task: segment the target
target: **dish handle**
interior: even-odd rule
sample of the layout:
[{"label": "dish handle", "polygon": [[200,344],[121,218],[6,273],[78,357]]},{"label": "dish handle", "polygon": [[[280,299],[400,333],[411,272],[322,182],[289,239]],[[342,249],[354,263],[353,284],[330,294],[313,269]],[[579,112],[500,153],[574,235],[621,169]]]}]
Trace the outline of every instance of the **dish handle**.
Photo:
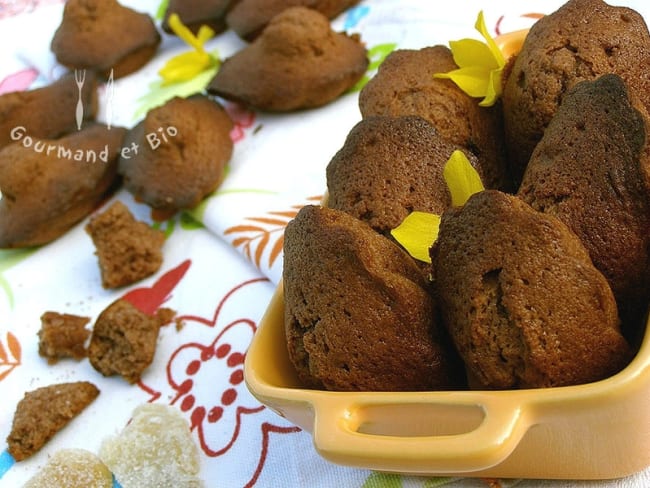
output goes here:
[{"label": "dish handle", "polygon": [[[376,399],[369,397],[350,403],[341,398],[317,403],[313,405],[315,413],[313,436],[315,447],[323,457],[341,464],[360,466],[387,471],[403,471],[447,474],[454,473],[466,473],[485,470],[502,462],[512,453],[530,426],[521,406],[500,398],[488,398],[484,396],[473,401],[455,399],[449,402],[442,400],[436,405],[442,408],[478,411],[483,416],[469,430],[457,433],[426,435],[379,434],[363,432],[363,426],[367,419],[367,413],[376,408],[390,408],[389,399]],[[414,401],[414,405],[428,409],[432,407],[431,398]],[[432,416],[424,422],[445,422],[445,416]],[[393,405],[396,411],[404,407]],[[383,420],[389,422],[389,416]]]}]

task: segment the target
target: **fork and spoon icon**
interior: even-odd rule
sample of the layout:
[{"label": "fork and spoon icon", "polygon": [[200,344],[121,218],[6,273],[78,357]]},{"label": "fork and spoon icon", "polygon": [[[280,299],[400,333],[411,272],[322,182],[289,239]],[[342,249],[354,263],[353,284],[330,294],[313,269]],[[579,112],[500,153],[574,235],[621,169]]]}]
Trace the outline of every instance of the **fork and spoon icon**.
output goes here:
[{"label": "fork and spoon icon", "polygon": [[[86,77],[86,69],[75,69],[74,72],[75,81],[78,89],[78,98],[75,110],[75,118],[78,130],[81,130],[81,128],[84,117],[83,88]],[[106,121],[108,129],[110,130],[113,116],[114,79],[112,68],[107,83],[107,90]]]}]

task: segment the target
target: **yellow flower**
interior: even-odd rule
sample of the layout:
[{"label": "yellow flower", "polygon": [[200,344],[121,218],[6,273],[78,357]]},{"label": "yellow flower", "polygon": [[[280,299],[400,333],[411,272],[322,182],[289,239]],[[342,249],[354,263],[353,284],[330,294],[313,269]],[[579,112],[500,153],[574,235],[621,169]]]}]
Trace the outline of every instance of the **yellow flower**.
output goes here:
[{"label": "yellow flower", "polygon": [[[440,221],[440,216],[426,212],[414,211],[409,214],[397,228],[391,230],[391,234],[406,250],[413,258],[429,263],[431,262],[429,250],[438,237]],[[443,170],[443,175],[451,196],[452,206],[457,207],[464,205],[472,194],[485,190],[477,172],[471,165],[463,152],[457,150],[452,153]]]},{"label": "yellow flower", "polygon": [[443,169],[443,177],[451,195],[451,205],[455,207],[459,207],[465,204],[472,194],[485,190],[478,172],[472,167],[464,153],[459,150],[455,150],[451,155]]},{"label": "yellow flower", "polygon": [[169,84],[190,80],[199,74],[218,65],[219,61],[218,59],[205,51],[203,45],[216,34],[211,28],[205,25],[201,26],[196,36],[181,21],[178,15],[174,13],[169,18],[168,23],[173,32],[195,50],[172,57],[158,73],[163,79],[163,86]]},{"label": "yellow flower", "polygon": [[425,212],[413,211],[405,218],[399,226],[391,230],[391,234],[407,251],[412,257],[420,261],[431,263],[431,259],[429,255],[429,249],[433,243],[437,240],[440,221],[440,216]]},{"label": "yellow flower", "polygon": [[488,32],[484,20],[483,12],[480,10],[475,26],[487,43],[474,39],[464,39],[457,41],[450,41],[449,45],[455,62],[459,68],[446,73],[436,73],[433,77],[450,79],[466,93],[472,97],[483,98],[479,106],[490,106],[494,104],[502,92],[501,79],[505,61],[504,55]]}]

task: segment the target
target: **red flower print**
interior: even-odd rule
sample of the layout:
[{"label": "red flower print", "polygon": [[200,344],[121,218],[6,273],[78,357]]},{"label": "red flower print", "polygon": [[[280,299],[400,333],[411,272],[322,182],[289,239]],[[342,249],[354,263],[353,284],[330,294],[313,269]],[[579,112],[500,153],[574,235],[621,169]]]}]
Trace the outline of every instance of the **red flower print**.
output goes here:
[{"label": "red flower print", "polygon": [[231,131],[230,136],[233,142],[237,142],[241,140],[245,137],[244,130],[251,127],[255,121],[255,113],[247,110],[242,106],[238,104],[230,102],[227,102],[224,107],[231,119],[234,125]]},{"label": "red flower print", "polygon": [[[298,428],[272,413],[257,401],[248,390],[244,382],[244,362],[247,350],[257,327],[256,322],[242,313],[247,304],[259,297],[259,286],[268,286],[267,278],[256,278],[233,287],[219,302],[212,318],[207,318],[188,315],[177,315],[177,321],[182,321],[184,333],[191,334],[190,328],[200,327],[202,340],[190,340],[180,345],[170,354],[166,367],[167,384],[162,392],[142,383],[140,387],[152,395],[152,401],[162,397],[170,398],[170,404],[175,405],[185,414],[203,452],[217,467],[214,472],[222,473],[225,479],[242,479],[242,486],[253,486],[263,469],[268,452],[270,434],[297,432]],[[213,340],[205,341],[205,326],[214,330]],[[257,451],[251,451],[251,446],[259,446]]]},{"label": "red flower print", "polygon": [[31,12],[43,5],[62,3],[63,0],[15,0],[7,2],[0,2],[0,19],[2,18],[14,16],[19,14]]},{"label": "red flower print", "polygon": [[27,90],[38,76],[38,71],[32,68],[28,68],[20,71],[8,76],[0,81],[0,95],[7,93]]},{"label": "red flower print", "polygon": [[124,300],[128,301],[142,312],[153,316],[159,308],[171,297],[171,293],[181,280],[191,265],[190,259],[184,261],[179,265],[163,274],[151,287],[146,287],[136,288],[126,293],[123,297]]},{"label": "red flower print", "polygon": [[[168,375],[170,384],[178,393],[171,403],[179,403],[181,411],[189,413],[191,428],[197,432],[202,450],[210,457],[219,456],[225,453],[237,439],[242,415],[258,412],[264,408],[249,395],[243,382],[245,352],[255,330],[255,324],[245,319],[227,325],[218,335],[213,343],[206,345],[192,343],[181,346],[174,352],[168,364]],[[232,426],[234,431],[230,438],[211,436],[209,431],[223,426]],[[198,391],[194,389],[194,384],[213,384],[215,389],[202,389]]]}]

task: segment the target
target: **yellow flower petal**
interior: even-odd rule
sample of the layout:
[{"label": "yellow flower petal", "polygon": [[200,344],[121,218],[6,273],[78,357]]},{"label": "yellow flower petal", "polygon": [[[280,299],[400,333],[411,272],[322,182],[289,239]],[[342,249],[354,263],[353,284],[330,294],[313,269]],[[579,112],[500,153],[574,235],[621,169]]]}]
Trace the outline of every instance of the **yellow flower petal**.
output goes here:
[{"label": "yellow flower petal", "polygon": [[440,216],[424,212],[414,211],[406,217],[399,226],[391,230],[391,234],[406,250],[412,257],[424,262],[431,263],[431,259],[429,253],[429,249],[437,239],[440,221]]},{"label": "yellow flower petal", "polygon": [[472,194],[485,190],[482,182],[476,170],[472,167],[464,153],[461,151],[457,150],[452,153],[443,170],[443,175],[451,195],[452,206],[463,206]]},{"label": "yellow flower petal", "polygon": [[459,68],[470,67],[483,67],[489,70],[500,68],[490,49],[485,43],[475,39],[463,39],[456,41],[450,41],[449,44],[453,57],[454,61]]},{"label": "yellow flower petal", "polygon": [[486,92],[485,97],[478,105],[485,107],[494,105],[494,104],[500,96],[502,92],[502,86],[501,77],[502,69],[494,70],[490,72],[489,82],[488,83]]},{"label": "yellow flower petal", "polygon": [[168,61],[158,73],[163,78],[162,86],[166,85],[190,80],[197,75],[206,70],[215,67],[218,63],[218,59],[207,53],[203,48],[203,44],[215,35],[214,30],[205,25],[201,26],[196,36],[181,22],[180,17],[174,13],[170,15],[168,22],[170,27],[174,33],[188,44],[196,50],[175,56]]},{"label": "yellow flower petal", "polygon": [[488,90],[488,86],[490,75],[490,71],[480,67],[465,67],[445,73],[438,73],[433,76],[437,78],[447,78],[451,80],[468,95],[472,97],[485,97]]},{"label": "yellow flower petal", "polygon": [[206,25],[202,25],[199,29],[199,30],[196,37],[201,46],[201,47],[210,39],[215,36],[215,32],[213,29]]},{"label": "yellow flower petal", "polygon": [[[168,23],[170,28],[175,34],[189,45],[198,51],[203,51],[203,44],[215,34],[213,30],[207,26],[202,26],[199,32],[199,37],[195,36],[193,32],[189,28],[184,25],[177,14],[174,13],[169,16]],[[200,33],[202,29],[204,33]]]},{"label": "yellow flower petal", "polygon": [[485,24],[483,12],[484,11],[480,11],[478,15],[477,20],[475,24],[475,29],[480,32],[486,41],[488,47],[492,54],[493,59],[494,59],[499,67],[503,67],[505,64],[505,60],[503,55],[501,51],[494,40],[489,33]]},{"label": "yellow flower petal", "polygon": [[480,11],[474,26],[485,39],[485,43],[475,39],[464,39],[449,42],[454,61],[459,68],[446,73],[436,73],[433,77],[450,79],[469,96],[483,99],[478,105],[483,106],[492,106],[501,94],[501,78],[505,60],[504,56],[499,47],[487,30],[482,10]]},{"label": "yellow flower petal", "polygon": [[170,59],[163,68],[159,70],[159,74],[163,79],[163,85],[174,83],[180,81],[187,81],[203,71],[215,65],[212,57],[206,53],[201,53],[194,51],[181,54]]},{"label": "yellow flower petal", "polygon": [[165,66],[161,71],[170,68],[174,68],[183,65],[188,65],[190,64],[195,65],[206,66],[210,64],[210,56],[204,52],[192,51],[180,54],[173,57],[168,60]]},{"label": "yellow flower petal", "polygon": [[[429,251],[437,239],[440,225],[440,216],[424,212],[414,211],[407,216],[398,227],[391,230],[391,234],[413,258],[424,262],[431,263]],[[443,176],[450,192],[452,200],[452,206],[463,206],[472,194],[485,190],[480,177],[463,152],[457,150],[452,153],[443,170]]]}]

